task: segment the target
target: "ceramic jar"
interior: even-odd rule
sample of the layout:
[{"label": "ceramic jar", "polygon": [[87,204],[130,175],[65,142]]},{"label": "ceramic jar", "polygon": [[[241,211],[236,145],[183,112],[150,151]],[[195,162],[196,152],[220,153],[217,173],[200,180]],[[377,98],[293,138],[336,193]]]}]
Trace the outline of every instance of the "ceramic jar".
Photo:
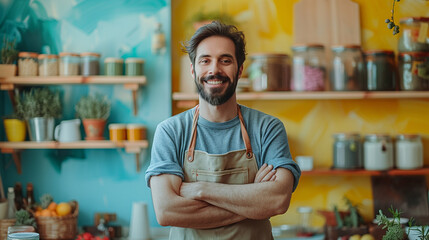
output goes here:
[{"label": "ceramic jar", "polygon": [[338,133],[333,136],[335,140],[333,146],[333,154],[334,168],[341,169],[353,169],[362,168],[362,149],[361,138],[359,134],[355,133]]},{"label": "ceramic jar", "polygon": [[396,138],[395,151],[396,149],[396,159],[395,164],[398,169],[412,169],[421,168],[423,165],[423,148],[421,139],[420,135],[414,134],[399,134]]},{"label": "ceramic jar", "polygon": [[365,135],[364,148],[364,168],[367,170],[388,170],[392,168],[394,163],[393,154],[393,145],[392,140],[390,136],[386,134],[369,134]]}]

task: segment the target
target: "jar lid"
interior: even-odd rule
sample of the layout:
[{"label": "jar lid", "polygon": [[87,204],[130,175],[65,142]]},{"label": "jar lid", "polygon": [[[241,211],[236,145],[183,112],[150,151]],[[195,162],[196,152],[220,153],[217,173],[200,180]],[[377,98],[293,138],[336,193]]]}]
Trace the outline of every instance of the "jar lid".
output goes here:
[{"label": "jar lid", "polygon": [[127,63],[144,63],[144,59],[140,58],[128,58],[124,61]]},{"label": "jar lid", "polygon": [[315,44],[295,44],[292,46],[292,50],[297,51],[304,51],[308,49],[324,49],[324,46],[321,44],[313,43]]},{"label": "jar lid", "polygon": [[364,51],[364,55],[387,55],[392,56],[394,55],[394,51],[390,50],[375,49],[373,50],[368,50]]},{"label": "jar lid", "polygon": [[88,56],[100,57],[101,55],[99,53],[91,52],[84,52],[80,54],[81,57]]},{"label": "jar lid", "polygon": [[337,140],[341,140],[356,139],[360,139],[360,134],[358,133],[336,133],[332,135],[334,136],[333,137]]},{"label": "jar lid", "polygon": [[68,52],[62,52],[58,55],[61,57],[66,56],[70,56],[79,57],[80,55],[76,53]]},{"label": "jar lid", "polygon": [[38,57],[38,53],[32,52],[21,52],[17,55],[20,57],[27,57],[36,58]]},{"label": "jar lid", "polygon": [[370,141],[378,141],[383,140],[390,141],[391,139],[390,135],[386,134],[369,134],[365,135],[365,140]]},{"label": "jar lid", "polygon": [[305,206],[301,207],[298,207],[297,209],[298,213],[311,213],[313,210],[313,208],[308,206],[303,207]]},{"label": "jar lid", "polygon": [[126,128],[126,124],[109,124],[109,129],[124,129]]},{"label": "jar lid", "polygon": [[142,129],[146,128],[146,126],[142,124],[127,124],[127,129]]},{"label": "jar lid", "polygon": [[398,134],[396,137],[397,140],[420,140],[421,136],[418,134]]},{"label": "jar lid", "polygon": [[57,59],[58,57],[58,55],[52,54],[41,54],[37,56],[39,57],[37,58],[42,59],[46,59],[44,58],[51,59]]},{"label": "jar lid", "polygon": [[123,59],[121,58],[120,58],[109,57],[105,59],[104,62],[107,63],[123,63]]},{"label": "jar lid", "polygon": [[350,44],[348,45],[336,45],[331,47],[331,50],[334,51],[344,51],[346,49],[360,50],[361,49],[361,45]]},{"label": "jar lid", "polygon": [[399,24],[411,24],[415,22],[429,22],[429,17],[404,17],[406,18],[401,18],[399,22],[401,23]]},{"label": "jar lid", "polygon": [[264,58],[288,58],[289,56],[290,55],[279,53],[252,53],[254,54],[250,54],[249,56],[251,59]]},{"label": "jar lid", "polygon": [[429,57],[429,52],[421,52],[416,51],[412,52],[400,52],[399,55],[400,58],[409,57]]}]

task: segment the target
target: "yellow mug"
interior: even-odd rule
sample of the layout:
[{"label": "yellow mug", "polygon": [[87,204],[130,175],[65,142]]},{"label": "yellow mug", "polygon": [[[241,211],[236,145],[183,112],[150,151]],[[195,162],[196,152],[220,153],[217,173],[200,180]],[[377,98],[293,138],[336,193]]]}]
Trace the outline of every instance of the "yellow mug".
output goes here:
[{"label": "yellow mug", "polygon": [[4,125],[6,134],[8,141],[13,142],[25,141],[26,135],[26,122],[18,119],[4,119]]},{"label": "yellow mug", "polygon": [[109,124],[109,130],[110,140],[113,141],[122,141],[126,140],[126,125],[124,124]]},{"label": "yellow mug", "polygon": [[128,124],[127,127],[127,139],[130,141],[137,141],[146,139],[146,129],[145,125],[139,124]]}]

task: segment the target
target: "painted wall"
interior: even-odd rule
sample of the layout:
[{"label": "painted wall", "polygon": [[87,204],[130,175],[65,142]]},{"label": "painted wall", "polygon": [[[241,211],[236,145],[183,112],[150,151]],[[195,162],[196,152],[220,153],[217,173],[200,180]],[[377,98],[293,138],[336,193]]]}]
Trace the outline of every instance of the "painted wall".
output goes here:
[{"label": "painted wall", "polygon": [[[120,1],[86,0],[71,1],[65,0],[20,0],[18,1],[0,1],[0,39],[6,35],[17,38],[19,51],[32,51],[41,53],[48,45],[52,53],[66,52],[101,52],[101,64],[106,57],[140,57],[145,59],[144,71],[149,83],[138,91],[138,115],[134,116],[132,110],[132,93],[119,85],[56,86],[61,93],[63,106],[63,117],[57,121],[74,118],[74,106],[82,95],[100,93],[107,95],[112,102],[112,111],[107,123],[141,123],[147,125],[149,142],[151,142],[156,125],[161,121],[171,115],[171,77],[170,46],[164,55],[154,55],[151,51],[151,40],[157,21],[162,24],[169,46],[171,13],[169,0],[140,0]],[[44,193],[50,193],[56,202],[67,201],[74,199],[80,203],[79,225],[92,225],[95,212],[115,212],[119,220],[114,224],[129,225],[132,202],[141,201],[148,203],[151,226],[159,226],[155,220],[150,192],[144,180],[144,173],[150,161],[150,150],[145,151],[141,156],[141,170],[136,172],[135,156],[122,150],[95,150],[28,150],[22,152],[22,175],[17,174],[16,168],[10,155],[1,154],[1,176],[6,188],[20,182],[25,186],[29,181],[34,184],[36,200]],[[7,92],[1,91],[0,96],[1,104],[0,115],[7,115],[12,111]],[[2,127],[1,140],[6,140]],[[108,137],[107,127],[104,136]],[[105,71],[102,64],[101,72]]]},{"label": "painted wall", "polygon": [[[369,133],[382,132],[394,135],[398,133],[422,133],[425,151],[424,155],[425,163],[429,164],[429,126],[428,99],[417,99],[413,100],[350,100],[250,101],[245,101],[241,103],[279,117],[286,127],[293,157],[300,155],[312,155],[315,160],[315,167],[330,167],[332,163],[332,134],[341,131],[361,133],[363,135]],[[290,48],[293,43],[293,5],[300,0],[268,0],[204,1],[178,0],[172,2],[172,61],[172,83],[173,91],[179,91],[181,83],[181,71],[188,71],[189,66],[181,67],[179,63],[184,55],[180,50],[180,42],[188,39],[194,32],[189,22],[190,17],[199,11],[207,12],[215,10],[232,15],[238,26],[246,35],[248,54],[260,52],[278,52],[291,54]],[[345,207],[343,196],[350,198],[353,202],[361,205],[361,211],[367,221],[373,220],[373,203],[370,177],[364,176],[360,177],[315,177],[303,176],[293,197],[289,211],[285,214],[271,219],[273,225],[296,224],[299,218],[297,211],[298,206],[311,206],[315,209],[331,209],[334,204],[339,205],[340,209]],[[360,6],[362,44],[363,50],[374,49],[388,49],[396,51],[397,39],[386,26],[384,20],[390,17],[392,1],[355,0]],[[395,10],[396,20],[408,16],[429,16],[429,2],[416,0],[398,2]],[[321,216],[314,214],[313,225],[322,226],[324,221]],[[184,111],[173,104],[173,113]]]}]

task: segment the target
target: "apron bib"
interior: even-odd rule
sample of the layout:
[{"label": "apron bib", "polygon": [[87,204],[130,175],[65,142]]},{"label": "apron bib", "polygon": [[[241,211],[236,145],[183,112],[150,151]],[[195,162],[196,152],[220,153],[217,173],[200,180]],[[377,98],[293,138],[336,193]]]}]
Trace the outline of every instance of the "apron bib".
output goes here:
[{"label": "apron bib", "polygon": [[[242,137],[247,149],[233,151],[223,154],[209,154],[203,151],[195,150],[197,131],[197,125],[199,113],[199,108],[197,105],[194,116],[191,141],[188,149],[185,153],[185,158],[183,162],[183,167],[185,178],[184,182],[195,182],[199,181],[232,184],[242,184],[253,183],[258,170],[256,160],[253,154],[248,135],[244,123],[240,109],[237,105],[240,122]],[[199,229],[172,227],[170,231],[170,235],[169,239],[179,239],[188,240],[208,239],[225,240],[229,239],[264,240],[272,240],[271,225],[268,219],[258,220],[248,219],[226,226],[210,229]]]}]

